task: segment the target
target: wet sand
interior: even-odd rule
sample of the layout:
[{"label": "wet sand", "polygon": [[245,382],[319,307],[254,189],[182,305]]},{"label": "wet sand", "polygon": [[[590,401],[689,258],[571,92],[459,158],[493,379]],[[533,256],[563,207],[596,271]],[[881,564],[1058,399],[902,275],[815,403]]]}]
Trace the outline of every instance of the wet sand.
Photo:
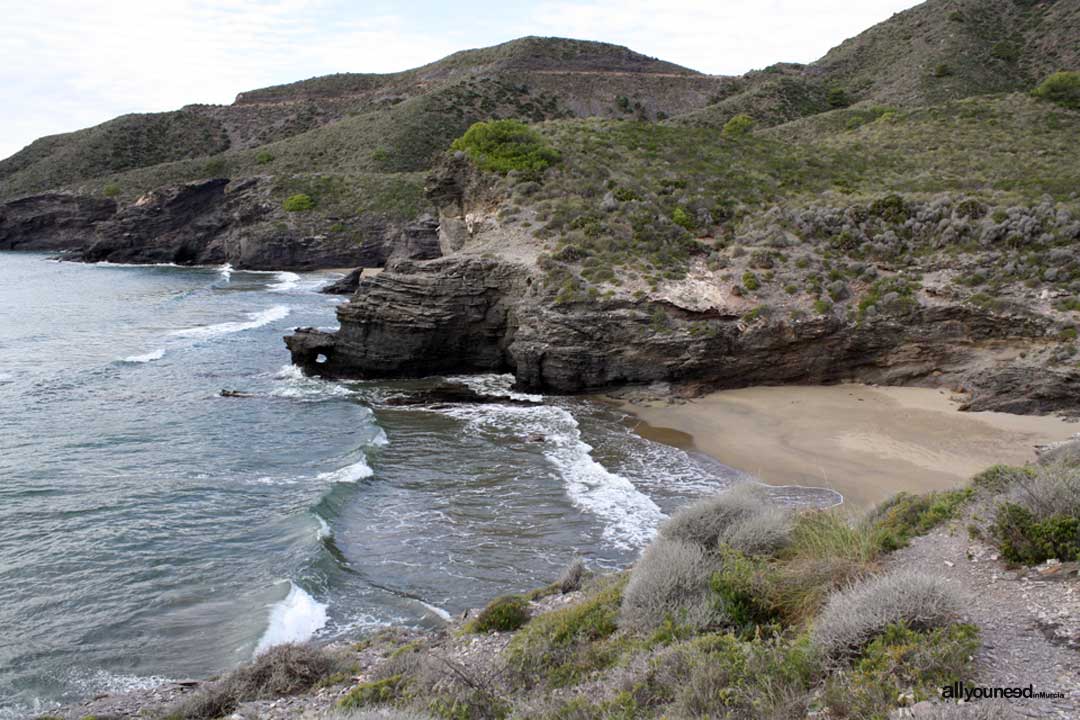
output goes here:
[{"label": "wet sand", "polygon": [[934,389],[841,385],[821,387],[796,386],[751,388],[719,392],[681,404],[663,402],[621,405],[637,418],[633,428],[646,438],[704,453],[728,465],[747,471],[768,484],[828,487],[842,493],[847,503],[858,508],[868,507],[900,491],[919,492],[957,487],[981,470],[995,463],[1020,464],[1035,460],[1034,445],[1064,439],[1080,431],[1080,424],[1066,422],[1060,418],[960,412],[947,393]]}]

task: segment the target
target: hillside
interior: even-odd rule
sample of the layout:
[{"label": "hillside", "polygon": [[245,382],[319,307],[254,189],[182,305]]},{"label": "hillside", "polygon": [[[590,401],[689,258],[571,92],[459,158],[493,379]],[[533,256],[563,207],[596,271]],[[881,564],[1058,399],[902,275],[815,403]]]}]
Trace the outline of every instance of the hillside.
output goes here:
[{"label": "hillside", "polygon": [[[241,93],[230,106],[192,105],[176,112],[125,116],[96,127],[41,139],[0,163],[0,199],[59,187],[91,194],[114,182],[126,198],[157,185],[229,173],[376,171],[392,172],[422,169],[473,121],[494,116],[536,121],[558,117],[631,115],[652,118],[660,111],[672,115],[701,106],[729,83],[635,53],[625,48],[601,43],[546,38],[524,38],[490,48],[464,51],[423,67],[389,75],[339,74]],[[124,172],[157,166],[157,171],[128,177]],[[178,162],[213,157],[215,162]],[[330,148],[334,151],[332,163],[326,157]],[[630,98],[624,109],[620,97]]]}]

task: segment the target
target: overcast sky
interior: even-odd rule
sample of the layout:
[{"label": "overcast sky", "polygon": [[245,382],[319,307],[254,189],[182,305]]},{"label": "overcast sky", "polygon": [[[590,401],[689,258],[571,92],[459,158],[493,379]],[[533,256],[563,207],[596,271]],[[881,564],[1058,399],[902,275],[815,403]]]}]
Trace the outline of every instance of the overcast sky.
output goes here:
[{"label": "overcast sky", "polygon": [[916,2],[901,0],[545,0],[491,3],[475,1],[394,3],[323,0],[0,0],[0,158],[8,156],[38,137],[87,127],[124,113],[170,110],[191,103],[229,103],[240,91],[336,72],[388,72],[417,66],[461,49],[491,45],[525,35],[552,35],[613,42],[656,57],[714,74],[738,74],[779,61],[809,62],[823,55],[829,48]]}]

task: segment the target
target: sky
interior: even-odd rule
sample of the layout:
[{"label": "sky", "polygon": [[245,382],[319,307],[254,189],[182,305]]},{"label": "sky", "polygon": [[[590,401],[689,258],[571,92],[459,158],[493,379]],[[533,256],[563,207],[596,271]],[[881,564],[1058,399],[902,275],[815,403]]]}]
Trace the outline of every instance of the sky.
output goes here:
[{"label": "sky", "polygon": [[609,42],[711,74],[740,74],[778,61],[809,62],[822,56],[829,48],[917,2],[906,0],[627,0],[531,0],[493,3],[476,1],[399,3],[327,0],[0,0],[0,158],[9,156],[38,137],[89,127],[124,113],[172,110],[193,103],[229,104],[242,91],[337,72],[391,72],[421,65],[462,49],[492,45],[526,35],[560,36]]}]

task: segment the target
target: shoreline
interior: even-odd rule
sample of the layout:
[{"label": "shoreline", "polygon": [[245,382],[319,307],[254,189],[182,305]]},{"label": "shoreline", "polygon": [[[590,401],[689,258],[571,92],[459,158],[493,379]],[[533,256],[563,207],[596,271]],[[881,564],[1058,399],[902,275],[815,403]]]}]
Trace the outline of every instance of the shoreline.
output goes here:
[{"label": "shoreline", "polygon": [[1035,445],[1067,439],[1080,431],[1080,424],[1052,416],[1035,416],[990,412],[961,412],[947,390],[843,384],[828,386],[777,386],[718,391],[685,402],[616,400],[619,408],[631,416],[630,427],[641,437],[703,455],[747,473],[766,484],[820,487],[838,491],[851,506],[864,510],[901,491],[919,493],[954,488],[967,482],[973,475],[994,464],[1023,464],[1035,460]]}]

